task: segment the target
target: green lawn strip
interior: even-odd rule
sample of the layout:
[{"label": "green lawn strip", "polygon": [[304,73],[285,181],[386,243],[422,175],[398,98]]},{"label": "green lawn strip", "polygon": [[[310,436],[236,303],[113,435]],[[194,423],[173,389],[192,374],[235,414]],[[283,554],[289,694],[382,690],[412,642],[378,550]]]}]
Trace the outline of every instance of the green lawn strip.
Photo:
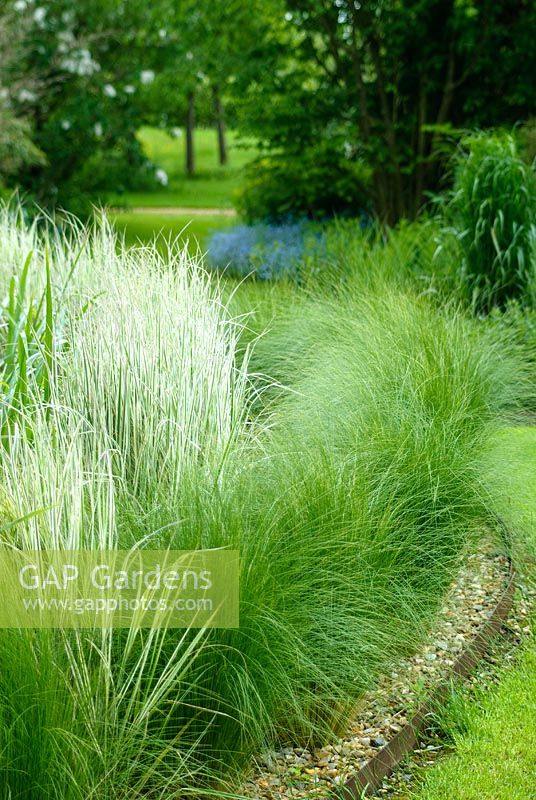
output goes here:
[{"label": "green lawn strip", "polygon": [[516,667],[506,673],[498,688],[487,695],[480,706],[468,703],[464,713],[465,732],[455,736],[456,754],[440,762],[427,773],[422,787],[413,797],[417,800],[526,800],[536,797],[536,643],[533,639],[531,644]]},{"label": "green lawn strip", "polygon": [[154,162],[155,166],[165,170],[169,181],[167,187],[156,187],[152,191],[117,193],[110,192],[104,199],[108,205],[132,207],[170,207],[229,208],[233,206],[233,198],[241,183],[244,166],[255,157],[257,150],[251,145],[243,146],[239,141],[237,134],[232,131],[228,132],[228,164],[222,167],[218,164],[216,132],[209,129],[199,129],[195,131],[196,175],[191,179],[185,173],[184,134],[177,138],[162,130],[146,127],[139,130],[138,136],[148,157]]},{"label": "green lawn strip", "polygon": [[501,461],[504,466],[501,476],[509,494],[509,505],[515,515],[515,521],[522,523],[525,530],[532,535],[532,545],[536,545],[536,448],[536,427],[519,426],[505,431],[497,444],[501,453]]},{"label": "green lawn strip", "polygon": [[188,245],[189,249],[192,254],[200,250],[205,253],[210,235],[214,231],[230,227],[237,222],[232,218],[217,216],[205,216],[199,217],[151,214],[144,215],[140,213],[121,212],[110,214],[110,218],[120,232],[124,233],[126,244],[130,246],[141,243],[147,243],[156,237],[157,242],[163,244],[165,240],[178,238]]}]

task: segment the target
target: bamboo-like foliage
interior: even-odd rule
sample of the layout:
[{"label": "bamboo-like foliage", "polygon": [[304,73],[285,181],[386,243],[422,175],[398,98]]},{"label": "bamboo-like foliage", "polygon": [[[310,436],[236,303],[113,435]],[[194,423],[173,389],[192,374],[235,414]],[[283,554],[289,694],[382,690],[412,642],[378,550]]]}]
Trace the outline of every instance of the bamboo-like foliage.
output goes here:
[{"label": "bamboo-like foliage", "polygon": [[530,168],[518,155],[514,138],[505,134],[479,134],[466,137],[461,143],[456,165],[454,193],[452,204],[456,236],[460,241],[463,257],[461,278],[466,298],[476,312],[487,313],[495,306],[504,309],[510,299],[528,300],[533,289],[535,262],[536,214],[536,179]]}]

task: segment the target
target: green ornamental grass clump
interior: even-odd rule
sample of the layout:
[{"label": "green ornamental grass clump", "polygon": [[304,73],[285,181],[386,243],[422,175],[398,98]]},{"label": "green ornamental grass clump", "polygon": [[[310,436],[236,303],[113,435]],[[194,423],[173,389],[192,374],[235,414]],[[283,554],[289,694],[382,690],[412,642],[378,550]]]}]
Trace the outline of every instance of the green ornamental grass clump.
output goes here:
[{"label": "green ornamental grass clump", "polygon": [[[325,741],[344,726],[361,695],[396,658],[413,650],[427,629],[467,546],[494,524],[494,508],[485,483],[489,439],[516,401],[524,366],[466,320],[397,291],[366,294],[346,283],[338,294],[304,298],[289,315],[277,317],[255,347],[255,372],[264,371],[278,387],[275,399],[260,418],[253,413],[258,390],[249,351],[241,339],[241,324],[221,301],[221,289],[196,261],[172,248],[165,257],[153,247],[125,251],[106,227],[43,240],[33,231],[16,240],[31,245],[33,256],[26,282],[30,293],[47,283],[45,249],[49,254],[53,344],[47,365],[50,391],[46,398],[29,371],[24,406],[15,409],[0,460],[2,546],[23,548],[225,548],[241,550],[240,628],[231,630],[162,630],[0,631],[0,797],[39,800],[122,800],[146,797],[163,800],[236,789],[251,756],[277,743],[308,744]],[[0,219],[0,235],[15,243],[16,220]],[[2,269],[12,273],[26,262],[5,261]]]},{"label": "green ornamental grass clump", "polygon": [[456,163],[454,189],[451,209],[454,216],[454,227],[462,249],[462,286],[467,300],[476,312],[486,314],[495,306],[503,309],[511,299],[527,301],[533,288],[535,261],[534,251],[536,216],[536,179],[531,169],[518,154],[514,138],[506,134],[481,134],[469,135],[462,141]]}]

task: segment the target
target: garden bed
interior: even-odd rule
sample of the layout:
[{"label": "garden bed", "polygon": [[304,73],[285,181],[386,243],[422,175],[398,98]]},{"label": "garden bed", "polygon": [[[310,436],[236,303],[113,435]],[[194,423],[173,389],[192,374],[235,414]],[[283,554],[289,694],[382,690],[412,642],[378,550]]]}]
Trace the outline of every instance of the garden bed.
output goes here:
[{"label": "garden bed", "polygon": [[[105,219],[96,231],[73,229],[72,238],[55,230],[28,228],[7,208],[0,217],[6,321],[3,328],[5,393],[1,469],[6,548],[90,550],[240,550],[240,627],[208,630],[143,629],[134,621],[127,632],[97,625],[61,637],[50,631],[5,632],[0,641],[0,669],[5,739],[0,774],[8,795],[39,800],[84,800],[90,796],[170,798],[224,793],[235,795],[252,773],[252,757],[265,756],[248,788],[252,796],[322,795],[338,790],[393,736],[457,656],[488,610],[486,597],[497,594],[508,569],[503,558],[486,550],[467,562],[503,495],[494,489],[504,461],[490,447],[516,407],[525,362],[472,321],[398,289],[362,293],[360,285],[345,285],[337,295],[320,289],[292,301],[255,345],[255,362],[243,345],[241,321],[222,300],[219,284],[183,250],[121,247]],[[444,620],[419,661],[401,663],[424,641],[462,564],[467,564],[453,597],[464,613],[445,605]],[[263,375],[276,390],[258,411],[258,376]],[[293,747],[278,753],[264,753],[278,742]],[[370,691],[390,671],[390,683]],[[332,745],[309,753],[312,742]]]},{"label": "garden bed", "polygon": [[[466,647],[478,634],[493,614],[509,580],[509,564],[505,556],[488,544],[478,553],[469,555],[452,586],[438,616],[435,626],[424,646],[413,657],[402,660],[365,695],[346,732],[331,744],[319,749],[310,749],[286,747],[279,751],[264,754],[255,767],[255,772],[244,788],[244,794],[259,800],[284,800],[303,797],[329,797],[368,764],[404,727],[418,710],[422,703],[453,671]],[[523,618],[527,611],[522,601],[518,613]]]}]

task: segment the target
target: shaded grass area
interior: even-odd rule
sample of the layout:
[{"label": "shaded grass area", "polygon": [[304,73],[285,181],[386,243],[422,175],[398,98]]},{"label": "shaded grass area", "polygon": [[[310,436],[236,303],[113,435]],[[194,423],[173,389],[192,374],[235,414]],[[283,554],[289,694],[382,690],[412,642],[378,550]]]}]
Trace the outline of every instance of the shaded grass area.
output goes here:
[{"label": "shaded grass area", "polygon": [[242,144],[234,131],[228,131],[229,156],[227,165],[221,167],[218,162],[216,131],[208,129],[197,129],[195,133],[196,173],[194,177],[187,177],[185,169],[184,132],[177,138],[160,129],[144,127],[139,130],[138,136],[148,157],[154,162],[155,166],[165,170],[169,180],[167,187],[155,187],[153,191],[129,192],[120,195],[112,193],[106,198],[109,205],[117,205],[161,207],[171,206],[184,207],[228,208],[233,206],[233,196],[240,184],[243,167],[256,156],[257,150],[251,143]]}]

